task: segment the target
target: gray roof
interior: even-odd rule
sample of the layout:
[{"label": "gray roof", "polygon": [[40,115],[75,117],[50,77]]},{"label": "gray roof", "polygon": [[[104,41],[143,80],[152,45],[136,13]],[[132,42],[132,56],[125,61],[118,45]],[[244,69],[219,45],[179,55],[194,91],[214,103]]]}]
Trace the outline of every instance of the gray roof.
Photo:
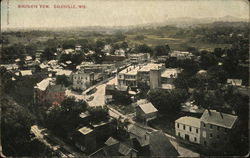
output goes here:
[{"label": "gray roof", "polygon": [[105,145],[109,146],[112,145],[119,143],[120,142],[112,137],[108,137],[110,138],[105,142]]},{"label": "gray roof", "polygon": [[158,157],[175,156],[179,156],[179,154],[177,150],[175,148],[171,143],[164,133],[161,131],[155,131],[157,132],[152,132],[150,135],[150,145],[149,143],[150,151],[150,156],[154,157]]},{"label": "gray roof", "polygon": [[192,126],[195,127],[200,128],[200,119],[193,117],[187,116],[183,116],[185,117],[182,117],[176,120],[175,122],[180,123],[186,125]]},{"label": "gray roof", "polygon": [[139,106],[144,113],[147,114],[159,111],[153,106],[153,104],[149,102],[148,103],[140,104]]},{"label": "gray roof", "polygon": [[229,114],[222,113],[218,112],[215,110],[205,110],[201,118],[201,120],[202,122],[211,124],[227,128],[232,128],[238,117],[238,116],[233,115]]}]

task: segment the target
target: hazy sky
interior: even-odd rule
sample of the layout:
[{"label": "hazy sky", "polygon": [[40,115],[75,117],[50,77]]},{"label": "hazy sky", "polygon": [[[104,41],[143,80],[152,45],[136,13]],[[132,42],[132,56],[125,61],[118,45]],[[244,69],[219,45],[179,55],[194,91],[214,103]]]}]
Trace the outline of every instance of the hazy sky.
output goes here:
[{"label": "hazy sky", "polygon": [[[155,1],[147,0],[73,0],[2,0],[1,9],[1,22],[2,28],[23,27],[55,27],[78,26],[121,26],[142,24],[165,21],[170,18],[185,17],[203,18],[204,17],[222,17],[228,15],[234,16],[240,18],[249,19],[249,2],[246,0],[191,0],[193,1],[185,0],[180,1],[176,0],[153,0]],[[55,5],[74,5],[86,5],[85,9],[76,8],[78,9],[60,9],[52,7]],[[18,8],[18,5],[38,5],[40,4],[44,5],[46,4],[50,6],[50,8],[29,8]]]}]

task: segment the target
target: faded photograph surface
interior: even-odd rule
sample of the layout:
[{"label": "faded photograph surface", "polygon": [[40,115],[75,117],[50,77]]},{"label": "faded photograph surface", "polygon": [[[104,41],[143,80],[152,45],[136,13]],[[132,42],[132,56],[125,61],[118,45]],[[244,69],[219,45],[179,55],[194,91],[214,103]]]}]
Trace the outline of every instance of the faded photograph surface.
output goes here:
[{"label": "faded photograph surface", "polygon": [[1,157],[91,157],[159,157],[246,156],[249,151],[249,40],[249,1],[243,0],[126,0],[1,0],[0,80],[1,129],[0,150]]}]

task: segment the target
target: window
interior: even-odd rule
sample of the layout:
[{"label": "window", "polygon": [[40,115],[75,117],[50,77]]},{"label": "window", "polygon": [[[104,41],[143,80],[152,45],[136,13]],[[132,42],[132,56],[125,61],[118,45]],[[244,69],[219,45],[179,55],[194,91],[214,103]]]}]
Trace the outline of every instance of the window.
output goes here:
[{"label": "window", "polygon": [[185,125],[183,125],[183,129],[185,130]]},{"label": "window", "polygon": [[221,127],[217,126],[217,130],[221,129],[219,128]]},{"label": "window", "polygon": [[227,132],[227,130],[228,129],[224,128],[224,131]]},{"label": "window", "polygon": [[205,140],[204,143],[205,147],[207,144]]},{"label": "window", "polygon": [[194,139],[195,143],[197,140],[197,138],[195,136]]},{"label": "window", "polygon": [[177,128],[179,128],[179,123],[177,123]]},{"label": "window", "polygon": [[217,139],[221,138],[219,137],[221,136],[217,135]]},{"label": "window", "polygon": [[196,133],[198,133],[198,129],[196,129]]},{"label": "window", "polygon": [[203,127],[206,127],[205,123],[203,123]]},{"label": "window", "polygon": [[212,129],[213,128],[211,123],[210,125],[210,129]]},{"label": "window", "polygon": [[203,131],[202,135],[205,139],[206,137],[206,131]]},{"label": "window", "polygon": [[211,139],[213,136],[213,134],[211,132],[210,135]]},{"label": "window", "polygon": [[189,129],[190,133],[192,131],[192,127],[190,127]]},{"label": "window", "polygon": [[180,137],[180,132],[178,132],[178,136]]}]

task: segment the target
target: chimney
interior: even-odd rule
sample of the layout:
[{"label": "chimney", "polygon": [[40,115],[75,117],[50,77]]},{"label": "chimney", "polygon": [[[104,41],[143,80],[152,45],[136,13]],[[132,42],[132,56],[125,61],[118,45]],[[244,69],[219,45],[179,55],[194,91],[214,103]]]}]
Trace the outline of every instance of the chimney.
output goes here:
[{"label": "chimney", "polygon": [[209,108],[208,110],[209,116],[211,116],[211,112]]},{"label": "chimney", "polygon": [[220,111],[220,115],[223,120],[223,115]]}]

